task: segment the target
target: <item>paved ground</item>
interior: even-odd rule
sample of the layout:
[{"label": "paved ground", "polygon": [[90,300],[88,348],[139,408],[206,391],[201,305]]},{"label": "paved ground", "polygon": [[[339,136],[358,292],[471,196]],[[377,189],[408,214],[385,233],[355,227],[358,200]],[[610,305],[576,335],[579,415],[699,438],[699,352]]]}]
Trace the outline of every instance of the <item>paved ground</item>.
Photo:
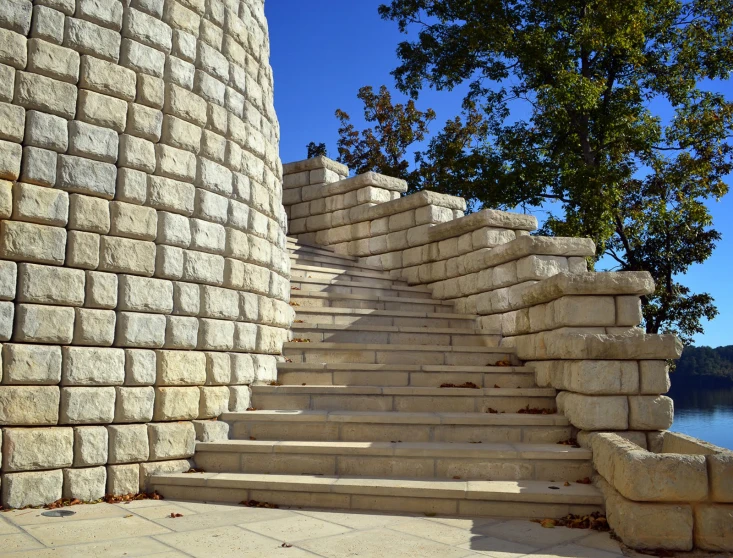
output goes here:
[{"label": "paved ground", "polygon": [[[404,515],[385,515],[298,509],[257,509],[238,506],[167,501],[142,501],[116,505],[105,504],[76,506],[70,509],[77,513],[71,518],[49,518],[40,515],[43,510],[22,510],[0,514],[0,556],[11,558],[28,557],[36,558],[139,557],[172,558],[185,557],[226,558],[270,557],[293,558],[317,557],[336,558],[355,556],[367,558],[459,558],[478,557],[511,558],[528,555],[534,558],[552,557],[617,558],[622,555],[619,545],[606,534],[564,528],[544,529],[538,524],[520,520],[446,518]],[[172,512],[183,516],[171,519]]]}]

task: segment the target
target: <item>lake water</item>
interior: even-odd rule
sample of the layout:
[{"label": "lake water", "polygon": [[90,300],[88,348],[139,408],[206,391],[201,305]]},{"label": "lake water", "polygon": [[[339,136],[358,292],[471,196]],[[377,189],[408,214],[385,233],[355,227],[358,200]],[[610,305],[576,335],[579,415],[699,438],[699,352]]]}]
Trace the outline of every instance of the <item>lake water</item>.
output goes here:
[{"label": "lake water", "polygon": [[693,387],[685,385],[679,385],[675,386],[673,381],[673,387],[668,395],[674,400],[675,408],[675,419],[671,430],[693,436],[725,448],[733,450],[733,386],[725,387]]}]

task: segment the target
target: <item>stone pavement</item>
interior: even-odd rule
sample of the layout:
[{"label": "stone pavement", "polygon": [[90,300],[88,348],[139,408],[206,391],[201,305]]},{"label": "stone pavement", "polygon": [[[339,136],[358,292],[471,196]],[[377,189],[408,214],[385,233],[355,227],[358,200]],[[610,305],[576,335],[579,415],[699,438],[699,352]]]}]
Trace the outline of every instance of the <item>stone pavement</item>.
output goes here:
[{"label": "stone pavement", "polygon": [[[29,557],[36,558],[136,557],[175,558],[181,557],[224,558],[270,557],[295,558],[308,557],[339,558],[343,557],[456,558],[482,557],[511,558],[523,556],[547,557],[613,558],[623,555],[619,545],[607,534],[563,528],[547,529],[526,520],[483,518],[472,519],[379,514],[298,509],[263,509],[165,500],[77,506],[69,509],[77,513],[70,518],[50,518],[41,516],[42,510],[21,510],[0,514],[0,556],[11,558]],[[172,519],[171,514],[182,514]]]}]

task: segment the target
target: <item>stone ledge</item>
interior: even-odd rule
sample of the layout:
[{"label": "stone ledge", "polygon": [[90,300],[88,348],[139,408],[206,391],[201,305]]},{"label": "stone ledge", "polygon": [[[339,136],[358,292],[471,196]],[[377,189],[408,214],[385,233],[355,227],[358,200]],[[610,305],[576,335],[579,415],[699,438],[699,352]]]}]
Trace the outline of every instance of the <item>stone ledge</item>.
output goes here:
[{"label": "stone ledge", "polygon": [[289,163],[282,164],[283,174],[293,174],[295,173],[325,168],[343,176],[348,176],[349,170],[347,166],[326,157],[321,156],[313,158]]}]

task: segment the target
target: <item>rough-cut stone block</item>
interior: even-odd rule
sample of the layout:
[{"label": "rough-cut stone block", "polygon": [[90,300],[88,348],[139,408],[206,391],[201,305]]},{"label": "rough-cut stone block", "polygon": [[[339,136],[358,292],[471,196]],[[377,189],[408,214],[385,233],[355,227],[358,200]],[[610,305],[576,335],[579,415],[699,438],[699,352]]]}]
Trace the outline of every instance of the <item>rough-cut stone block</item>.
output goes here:
[{"label": "rough-cut stone block", "polygon": [[705,505],[696,506],[694,510],[695,524],[694,534],[695,546],[704,550],[716,552],[733,552],[733,505]]},{"label": "rough-cut stone block", "polygon": [[19,70],[25,69],[27,63],[27,40],[23,35],[10,31],[6,29],[0,28],[0,63],[9,65]]},{"label": "rough-cut stone block", "polygon": [[88,467],[107,464],[108,456],[108,432],[106,427],[102,426],[85,426],[83,427],[74,427],[74,467]]},{"label": "rough-cut stone block", "polygon": [[230,395],[229,404],[229,412],[244,412],[251,407],[251,394],[249,386],[229,386]]},{"label": "rough-cut stone block", "polygon": [[159,110],[163,108],[165,91],[166,87],[163,80],[154,76],[143,74],[138,74],[137,85],[137,95],[136,102],[154,109]]},{"label": "rough-cut stone block", "polygon": [[18,302],[40,304],[47,304],[69,306],[80,306],[84,303],[85,295],[85,275],[83,271],[33,264],[21,263],[18,267]]},{"label": "rough-cut stone block", "polygon": [[157,176],[148,176],[148,199],[150,206],[158,210],[166,211],[187,216],[192,214],[194,210],[195,188],[192,184]]},{"label": "rough-cut stone block", "polygon": [[54,386],[33,387],[17,386],[0,386],[0,425],[39,426],[57,424],[59,417],[59,407],[60,395],[59,388]]},{"label": "rough-cut stone block", "polygon": [[158,211],[157,215],[158,219],[157,231],[158,231],[156,242],[159,244],[163,244],[185,248],[189,247],[191,240],[190,224],[189,219],[181,215],[162,211]]},{"label": "rough-cut stone block", "polygon": [[73,459],[73,430],[69,428],[6,428],[3,433],[3,472],[16,472],[59,468],[71,466]]},{"label": "rough-cut stone block", "polygon": [[104,95],[108,95],[122,99],[129,102],[134,101],[136,96],[136,74],[129,69],[86,55],[81,57],[81,74],[79,84],[81,88],[90,90]]},{"label": "rough-cut stone block", "polygon": [[156,249],[156,276],[161,278],[173,280],[179,279],[183,276],[184,258],[183,248],[164,245],[158,245]]},{"label": "rough-cut stone block", "polygon": [[257,325],[250,323],[237,323],[235,327],[235,332],[234,347],[237,351],[248,352],[252,352],[256,350],[257,340]]},{"label": "rough-cut stone block", "polygon": [[79,120],[93,125],[111,129],[119,133],[124,132],[127,124],[128,104],[124,100],[87,90],[80,90],[79,94],[78,109],[76,117]]},{"label": "rough-cut stone block", "polygon": [[74,118],[76,111],[77,90],[76,86],[36,74],[18,71],[16,75],[14,103],[19,105],[29,110],[35,110],[51,114],[69,120]]},{"label": "rough-cut stone block", "polygon": [[120,64],[136,72],[144,74],[149,74],[160,78],[164,78],[164,72],[166,56],[161,52],[137,42],[123,38],[121,48]]},{"label": "rough-cut stone block", "polygon": [[107,478],[107,471],[105,466],[100,467],[65,469],[63,471],[64,480],[63,493],[64,498],[78,499],[84,502],[91,502],[99,500],[105,496]]},{"label": "rough-cut stone block", "polygon": [[110,229],[110,221],[109,202],[101,198],[72,193],[69,197],[69,219],[68,228],[71,230],[77,230],[102,234],[107,234]]},{"label": "rough-cut stone block", "polygon": [[125,385],[136,386],[154,385],[157,373],[156,366],[156,355],[154,351],[150,350],[125,349],[125,368],[126,374]]},{"label": "rough-cut stone block", "polygon": [[[232,381],[232,367],[230,354],[224,353],[210,352],[206,354],[206,368],[207,372],[206,385],[229,385]],[[231,358],[238,356],[233,354]]]},{"label": "rough-cut stone block", "polygon": [[89,270],[96,269],[99,265],[100,235],[93,233],[78,231],[68,231],[66,266]]},{"label": "rough-cut stone block", "polygon": [[153,387],[116,387],[116,400],[115,423],[132,423],[147,422],[151,420],[153,415],[155,393]]},{"label": "rough-cut stone block", "polygon": [[204,317],[209,318],[228,320],[236,320],[239,315],[239,297],[237,292],[229,289],[207,286],[201,286],[201,304],[200,315]]},{"label": "rough-cut stone block", "polygon": [[221,285],[224,280],[225,259],[221,255],[210,254],[193,250],[184,250],[184,269],[182,279],[185,281],[216,285]]},{"label": "rough-cut stone block", "polygon": [[125,311],[169,314],[173,311],[173,285],[170,281],[126,275],[119,275],[119,292],[118,309]]},{"label": "rough-cut stone block", "polygon": [[15,80],[15,69],[11,66],[0,63],[0,100],[4,102],[9,102],[13,101]]},{"label": "rough-cut stone block", "polygon": [[79,53],[71,49],[62,47],[40,39],[33,38],[28,41],[28,59],[27,70],[31,72],[73,84],[77,83],[79,76],[80,58]]},{"label": "rough-cut stone block", "polygon": [[78,7],[76,15],[81,18],[111,29],[118,32],[121,28],[123,11],[122,4],[113,0],[79,0]]},{"label": "rough-cut stone block", "polygon": [[255,369],[252,355],[244,354],[230,353],[231,363],[231,383],[237,385],[250,385],[254,383],[255,379]]},{"label": "rough-cut stone block", "polygon": [[15,181],[19,178],[21,170],[22,148],[19,144],[4,141],[0,141],[0,179]]},{"label": "rough-cut stone block", "polygon": [[154,348],[159,348],[163,346],[165,342],[165,334],[166,320],[165,316],[157,314],[148,314],[129,312],[119,312],[117,322],[116,345],[123,347]]},{"label": "rough-cut stone block", "polygon": [[199,349],[203,350],[224,351],[228,351],[234,349],[235,326],[235,322],[202,318],[199,321]]},{"label": "rough-cut stone block", "polygon": [[222,442],[229,439],[229,424],[225,422],[216,420],[197,420],[193,422],[196,435],[196,441],[201,442]]},{"label": "rough-cut stone block", "polygon": [[63,475],[61,470],[17,473],[3,475],[2,482],[2,505],[7,508],[23,508],[27,506],[41,506],[58,500],[62,497]]},{"label": "rough-cut stone block", "polygon": [[660,395],[658,396],[629,396],[629,428],[633,430],[666,430],[672,425],[674,413],[674,407],[673,400],[665,396]]},{"label": "rough-cut stone block", "polygon": [[77,51],[81,54],[94,56],[116,64],[119,58],[121,37],[119,33],[96,24],[76,18],[67,18],[65,28],[64,45]]},{"label": "rough-cut stone block", "polygon": [[155,270],[155,244],[151,242],[115,237],[102,236],[100,247],[100,259],[99,270],[122,273],[130,273],[149,277],[153,275]]},{"label": "rough-cut stone block", "polygon": [[174,386],[203,385],[206,381],[206,354],[201,352],[173,351],[162,350],[157,352],[157,381],[156,385],[163,386]]},{"label": "rough-cut stone block", "polygon": [[23,148],[23,157],[20,176],[20,180],[25,183],[38,185],[42,186],[53,187],[56,181],[57,155],[54,151],[28,146]]},{"label": "rough-cut stone block", "polygon": [[112,425],[108,427],[109,441],[109,456],[108,463],[113,464],[131,463],[145,461],[149,458],[149,447],[147,426],[143,424],[136,424],[134,425]]},{"label": "rough-cut stone block", "polygon": [[91,271],[86,271],[86,291],[85,306],[93,308],[108,309],[114,309],[117,304],[118,279],[116,274]]},{"label": "rough-cut stone block", "polygon": [[729,452],[716,454],[707,456],[708,468],[710,479],[711,500],[718,502],[733,503],[733,453]]},{"label": "rough-cut stone block", "polygon": [[119,136],[114,130],[90,124],[77,120],[69,122],[69,147],[68,154],[76,156],[108,163],[114,163],[117,161],[119,149]]},{"label": "rough-cut stone block", "polygon": [[13,334],[13,330],[15,311],[15,307],[13,302],[4,302],[0,302],[0,341],[7,341],[11,339]]},{"label": "rough-cut stone block", "polygon": [[26,0],[6,0],[0,7],[0,27],[6,28],[22,35],[28,35],[30,29],[31,23],[32,5],[30,1]]},{"label": "rough-cut stone block", "polygon": [[186,458],[193,456],[195,448],[196,437],[194,427],[191,422],[180,422],[176,423],[158,423],[148,424],[148,435],[150,446],[150,459],[155,461],[160,460]]},{"label": "rough-cut stone block", "polygon": [[122,31],[123,36],[131,39],[166,53],[170,52],[172,45],[172,32],[171,27],[159,19],[152,17],[145,13],[132,8],[128,8],[125,14]]},{"label": "rough-cut stone block", "polygon": [[202,419],[215,418],[228,411],[230,394],[227,386],[208,386],[206,387],[200,387],[199,418]]},{"label": "rough-cut stone block", "polygon": [[111,465],[107,467],[107,494],[116,495],[138,494],[139,490],[139,465],[134,464],[128,465]]},{"label": "rough-cut stone block", "polygon": [[166,316],[166,338],[165,349],[196,349],[198,342],[198,319],[194,317],[184,316]]},{"label": "rough-cut stone block", "polygon": [[197,418],[199,409],[199,389],[196,387],[158,387],[156,391],[155,406],[153,419],[156,421],[172,421],[189,420]]},{"label": "rough-cut stone block", "polygon": [[61,389],[60,424],[104,424],[111,423],[114,418],[115,391],[114,387],[70,387]]},{"label": "rough-cut stone block", "polygon": [[13,186],[13,219],[23,221],[45,225],[64,227],[68,221],[69,202],[67,193],[56,189],[18,182]]},{"label": "rough-cut stone block", "polygon": [[70,344],[73,338],[74,321],[75,317],[74,309],[69,307],[61,307],[27,304],[18,304],[16,312],[16,324],[14,338],[18,342],[61,344]]},{"label": "rough-cut stone block", "polygon": [[180,282],[174,282],[174,314],[180,315],[195,316],[199,315],[200,305],[200,286],[195,284]]},{"label": "rough-cut stone block", "polygon": [[640,390],[642,394],[653,395],[664,394],[668,392],[671,386],[669,375],[669,367],[666,361],[639,361],[640,379]]},{"label": "rough-cut stone block", "polygon": [[558,405],[573,425],[580,429],[592,431],[599,430],[627,430],[629,426],[629,403],[626,396],[590,396],[567,392],[562,392],[558,397]]},{"label": "rough-cut stone block", "polygon": [[4,180],[0,180],[0,219],[9,219],[12,213],[12,182]]},{"label": "rough-cut stone block", "polygon": [[2,380],[4,384],[13,385],[57,385],[61,379],[61,368],[62,360],[61,347],[55,346],[16,344],[5,343],[2,348],[2,359],[3,369]]},{"label": "rough-cut stone block", "polygon": [[57,187],[69,191],[109,199],[114,197],[117,172],[116,167],[112,164],[69,155],[60,155],[57,173]]},{"label": "rough-cut stone block", "polygon": [[125,357],[123,349],[82,347],[63,347],[63,361],[62,382],[63,386],[99,386],[122,385],[125,379]]},{"label": "rough-cut stone block", "polygon": [[26,145],[54,151],[60,153],[66,152],[68,145],[68,138],[67,121],[63,118],[34,110],[29,110],[26,114],[26,124],[24,140]]},{"label": "rough-cut stone block", "polygon": [[23,141],[25,126],[25,111],[22,107],[6,103],[0,103],[0,140],[5,140],[10,142],[19,143]]},{"label": "rough-cut stone block", "polygon": [[150,476],[164,474],[181,473],[189,471],[193,464],[188,460],[177,460],[175,461],[154,462],[142,463],[139,465],[140,475],[140,484],[139,491],[145,492],[150,490]]},{"label": "rough-cut stone block", "polygon": [[[163,113],[159,110],[139,104],[131,103],[128,110],[128,119],[126,131],[127,134],[147,140],[151,142],[156,143],[160,140],[162,131]],[[153,150],[153,158],[156,157]]]}]

